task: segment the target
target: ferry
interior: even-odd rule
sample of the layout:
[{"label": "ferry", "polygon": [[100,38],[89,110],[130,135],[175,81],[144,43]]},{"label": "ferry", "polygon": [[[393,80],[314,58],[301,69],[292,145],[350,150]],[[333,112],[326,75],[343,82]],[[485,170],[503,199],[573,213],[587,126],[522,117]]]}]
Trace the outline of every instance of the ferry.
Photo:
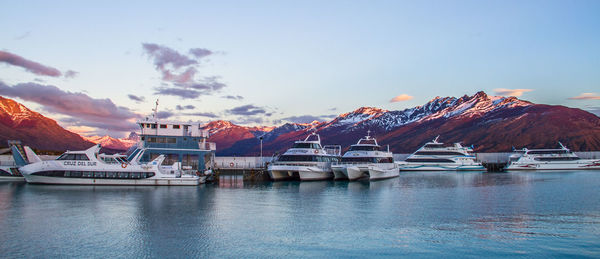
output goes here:
[{"label": "ferry", "polygon": [[341,147],[337,145],[321,146],[320,136],[313,132],[303,140],[295,141],[292,147],[268,166],[268,173],[271,179],[275,181],[284,180],[292,180],[297,179],[305,181],[308,180],[324,180],[333,179],[334,176],[330,165],[340,160]]},{"label": "ferry", "polygon": [[469,147],[464,147],[459,143],[455,143],[451,146],[445,146],[444,143],[438,142],[439,136],[437,137],[420,148],[412,154],[403,162],[398,162],[401,171],[484,171],[487,169],[479,162],[477,162],[475,156],[472,155],[473,149]]},{"label": "ferry", "polygon": [[390,178],[399,176],[399,167],[393,160],[393,154],[389,150],[389,146],[387,151],[381,151],[376,139],[369,136],[370,131],[365,137],[360,139],[356,144],[351,145],[349,149],[342,157],[342,161],[331,166],[334,173],[334,180],[349,180],[351,181],[366,178],[364,179],[374,180]]},{"label": "ferry", "polygon": [[31,163],[19,168],[27,183],[48,184],[94,185],[197,185],[203,182],[207,176],[201,175],[194,175],[181,169],[181,163],[175,163],[169,168],[162,167],[165,156],[161,155],[149,163],[138,163],[141,152],[129,161],[125,156],[117,154],[113,155],[99,154],[101,144],[97,144],[86,150],[82,151],[67,151],[54,160],[42,161],[35,153]]},{"label": "ferry", "polygon": [[581,159],[573,152],[559,142],[560,148],[556,149],[530,149],[524,148],[521,150],[515,150],[509,160],[509,164],[506,168],[506,170],[569,170],[592,169],[600,169],[600,159]]}]

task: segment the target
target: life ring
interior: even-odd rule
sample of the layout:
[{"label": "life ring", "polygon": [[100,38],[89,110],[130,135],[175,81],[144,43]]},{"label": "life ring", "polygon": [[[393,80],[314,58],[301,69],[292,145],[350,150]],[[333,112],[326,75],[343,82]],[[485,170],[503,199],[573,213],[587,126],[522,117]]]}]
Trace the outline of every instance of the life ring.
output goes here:
[{"label": "life ring", "polygon": [[121,166],[122,168],[126,168],[127,166],[127,164],[126,163],[122,163]]},{"label": "life ring", "polygon": [[319,150],[315,150],[314,153],[317,154],[319,153]]},{"label": "life ring", "polygon": [[232,161],[230,164],[230,167],[234,167],[234,163]]}]

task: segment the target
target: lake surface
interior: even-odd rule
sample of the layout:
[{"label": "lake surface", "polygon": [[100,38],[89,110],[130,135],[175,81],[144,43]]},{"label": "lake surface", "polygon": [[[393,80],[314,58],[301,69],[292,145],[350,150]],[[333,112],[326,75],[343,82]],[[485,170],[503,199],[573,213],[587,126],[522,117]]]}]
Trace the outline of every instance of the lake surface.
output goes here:
[{"label": "lake surface", "polygon": [[533,257],[600,257],[600,171],[567,171],[557,172],[473,173],[431,172],[415,172],[401,173],[401,177],[377,182],[286,182],[245,184],[239,177],[224,176],[218,184],[195,187],[132,187],[50,186],[0,182],[0,257],[314,257],[395,257],[399,256],[440,257],[491,257],[510,256]]}]

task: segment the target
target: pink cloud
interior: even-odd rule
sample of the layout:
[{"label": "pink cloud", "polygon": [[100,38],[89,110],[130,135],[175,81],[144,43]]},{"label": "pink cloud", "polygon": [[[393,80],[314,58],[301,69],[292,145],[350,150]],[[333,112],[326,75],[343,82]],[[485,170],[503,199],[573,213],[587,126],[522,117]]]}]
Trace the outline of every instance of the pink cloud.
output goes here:
[{"label": "pink cloud", "polygon": [[391,99],[390,102],[391,103],[405,101],[413,99],[415,97],[405,94],[401,94]]},{"label": "pink cloud", "polygon": [[494,89],[494,90],[497,95],[506,96],[513,96],[517,97],[522,96],[523,93],[533,91],[533,89],[514,89],[496,88],[498,89]]},{"label": "pink cloud", "polygon": [[24,58],[15,54],[4,51],[0,51],[0,61],[11,65],[21,67],[32,73],[45,76],[58,77],[63,74],[57,69],[52,67],[46,66],[41,64]]},{"label": "pink cloud", "polygon": [[578,96],[568,98],[568,99],[575,100],[600,100],[600,95],[599,95],[595,93],[583,93]]}]

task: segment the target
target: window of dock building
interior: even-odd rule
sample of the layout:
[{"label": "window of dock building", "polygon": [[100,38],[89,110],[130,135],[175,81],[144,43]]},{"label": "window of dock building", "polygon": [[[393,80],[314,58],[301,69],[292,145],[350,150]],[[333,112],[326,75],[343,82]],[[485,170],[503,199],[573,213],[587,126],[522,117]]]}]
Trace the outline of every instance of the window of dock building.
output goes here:
[{"label": "window of dock building", "polygon": [[156,129],[157,125],[158,124],[151,124],[151,128],[154,129]]},{"label": "window of dock building", "polygon": [[184,154],[182,160],[182,166],[189,166],[193,169],[197,171],[198,167],[199,156],[197,155]]},{"label": "window of dock building", "polygon": [[146,124],[146,128],[150,128],[151,127],[150,124]]},{"label": "window of dock building", "polygon": [[161,123],[160,128],[167,128],[167,125],[163,124],[162,125]]},{"label": "window of dock building", "polygon": [[173,129],[180,129],[180,125],[173,125]]}]

